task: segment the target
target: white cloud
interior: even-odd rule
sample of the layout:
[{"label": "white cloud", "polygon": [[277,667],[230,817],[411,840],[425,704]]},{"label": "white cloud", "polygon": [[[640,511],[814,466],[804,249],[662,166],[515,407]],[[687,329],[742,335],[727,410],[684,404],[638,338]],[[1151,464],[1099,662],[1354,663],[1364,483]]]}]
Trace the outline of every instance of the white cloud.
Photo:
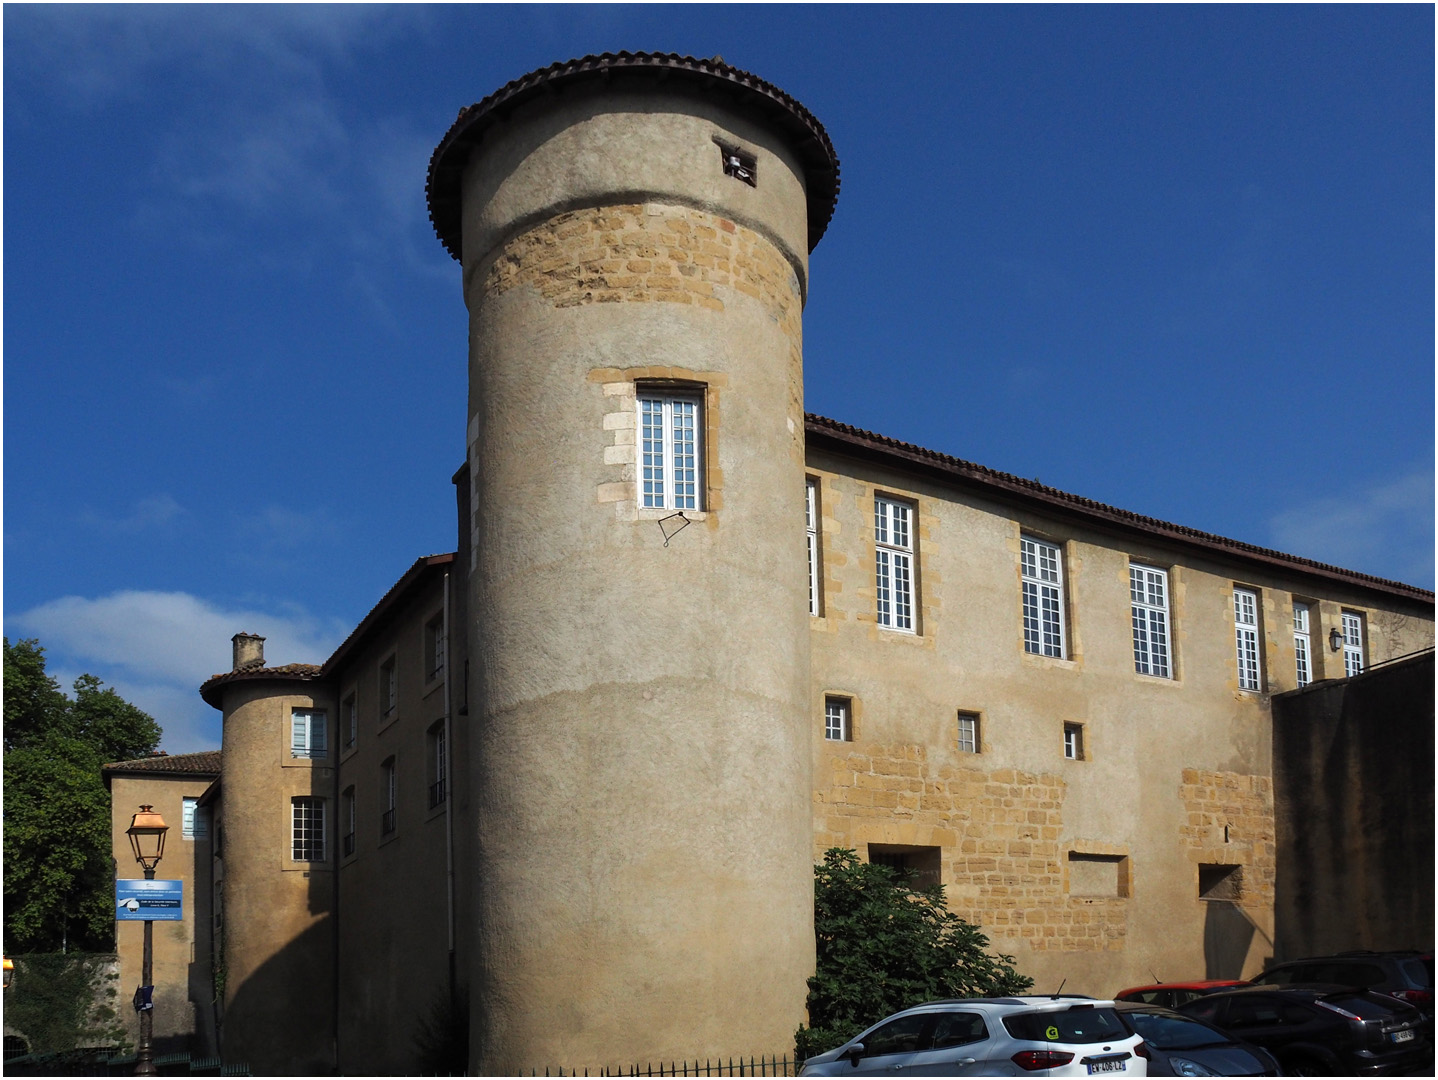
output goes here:
[{"label": "white cloud", "polygon": [[322,663],[350,630],[342,620],[317,617],[297,609],[285,613],[223,608],[189,594],[176,592],[124,591],[98,598],[66,597],[48,602],[7,620],[7,629],[39,638],[51,661],[50,671],[67,688],[80,670],[95,675],[156,718],[165,730],[163,747],[174,754],[219,746],[219,715],[198,697],[198,686],[211,675],[231,669],[230,637],[241,630],[266,636],[266,664]]},{"label": "white cloud", "polygon": [[1371,488],[1349,492],[1345,497],[1326,496],[1282,511],[1270,520],[1271,544],[1278,549],[1350,569],[1432,588],[1434,573],[1434,469],[1427,465]]},{"label": "white cloud", "polygon": [[170,495],[162,493],[145,497],[135,502],[128,513],[119,517],[111,517],[89,509],[80,511],[78,516],[81,523],[90,527],[108,532],[124,534],[137,534],[171,525],[185,513],[183,507]]}]

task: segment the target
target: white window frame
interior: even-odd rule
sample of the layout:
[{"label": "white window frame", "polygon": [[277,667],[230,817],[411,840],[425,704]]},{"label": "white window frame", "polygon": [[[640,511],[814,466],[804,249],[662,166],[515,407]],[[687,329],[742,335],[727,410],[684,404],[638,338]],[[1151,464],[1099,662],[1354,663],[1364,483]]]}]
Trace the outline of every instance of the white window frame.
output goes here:
[{"label": "white window frame", "polygon": [[668,393],[640,387],[636,390],[638,459],[636,471],[638,502],[640,508],[698,512],[704,509],[703,475],[704,405],[702,393]]},{"label": "white window frame", "polygon": [[1240,689],[1250,691],[1260,691],[1262,687],[1259,630],[1259,598],[1256,590],[1235,587],[1233,591],[1236,654],[1238,683]]},{"label": "white window frame", "polygon": [[1059,546],[1033,537],[1021,535],[1021,560],[1023,625],[1025,651],[1032,654],[1062,659],[1066,657],[1065,644],[1066,639],[1063,586],[1063,555]]},{"label": "white window frame", "polygon": [[1361,673],[1364,669],[1363,616],[1358,612],[1344,611],[1341,614],[1345,676],[1349,678]]},{"label": "white window frame", "polygon": [[324,710],[309,708],[293,708],[291,718],[291,757],[299,759],[322,759],[328,757],[327,728],[327,717]]},{"label": "white window frame", "polygon": [[1311,620],[1311,609],[1309,604],[1299,601],[1293,601],[1295,669],[1296,686],[1301,688],[1311,683],[1312,679]]},{"label": "white window frame", "polygon": [[1064,751],[1064,757],[1069,760],[1081,761],[1085,759],[1083,725],[1066,721],[1063,727]]},{"label": "white window frame", "polygon": [[980,719],[978,714],[961,710],[957,714],[957,751],[964,753],[979,753],[981,748],[980,737]]},{"label": "white window frame", "polygon": [[297,862],[324,862],[326,849],[325,822],[325,799],[313,796],[304,796],[291,798],[291,860]]},{"label": "white window frame", "polygon": [[204,810],[198,806],[199,801],[198,797],[182,797],[182,839],[189,840],[206,837],[208,833],[208,823]]},{"label": "white window frame", "polygon": [[1140,674],[1163,678],[1172,678],[1170,655],[1170,594],[1167,570],[1130,562],[1131,615],[1135,672]]},{"label": "white window frame", "polygon": [[818,558],[818,528],[817,481],[813,479],[806,479],[806,533],[809,592],[809,614],[817,617],[820,613],[820,584]]},{"label": "white window frame", "polygon": [[912,503],[875,495],[876,616],[879,627],[911,634],[916,633],[914,613],[915,605],[913,523],[916,509]]},{"label": "white window frame", "polygon": [[852,734],[852,700],[839,696],[825,696],[825,741],[850,741]]}]

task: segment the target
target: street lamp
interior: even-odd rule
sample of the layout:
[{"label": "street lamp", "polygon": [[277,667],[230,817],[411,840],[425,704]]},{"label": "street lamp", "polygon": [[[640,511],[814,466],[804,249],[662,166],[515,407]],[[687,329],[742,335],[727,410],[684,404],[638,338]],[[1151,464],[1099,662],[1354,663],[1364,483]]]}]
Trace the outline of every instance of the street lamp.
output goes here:
[{"label": "street lamp", "polygon": [[[144,922],[143,941],[142,984],[136,991],[134,1003],[139,1015],[140,1027],[135,1075],[156,1075],[152,1047],[153,1011],[153,922],[147,918]],[[143,867],[145,880],[154,880],[156,867],[162,858],[168,827],[159,813],[154,812],[151,805],[144,804],[132,818],[132,823],[127,832],[136,861]]]}]

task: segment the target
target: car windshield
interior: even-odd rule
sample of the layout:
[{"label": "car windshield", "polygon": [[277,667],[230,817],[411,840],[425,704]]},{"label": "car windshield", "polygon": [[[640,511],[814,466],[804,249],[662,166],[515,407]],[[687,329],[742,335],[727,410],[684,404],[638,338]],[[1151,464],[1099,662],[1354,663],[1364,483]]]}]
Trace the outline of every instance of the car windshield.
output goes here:
[{"label": "car windshield", "polygon": [[1094,1043],[1127,1039],[1128,1034],[1111,1008],[1080,1007],[1063,1010],[1050,1010],[1022,1013],[1004,1017],[1003,1024],[1014,1038],[1027,1041],[1073,1043]]},{"label": "car windshield", "polygon": [[1232,1041],[1228,1037],[1217,1031],[1193,1020],[1144,1012],[1125,1012],[1124,1016],[1134,1030],[1145,1042],[1164,1050],[1179,1050],[1218,1045],[1225,1045]]}]

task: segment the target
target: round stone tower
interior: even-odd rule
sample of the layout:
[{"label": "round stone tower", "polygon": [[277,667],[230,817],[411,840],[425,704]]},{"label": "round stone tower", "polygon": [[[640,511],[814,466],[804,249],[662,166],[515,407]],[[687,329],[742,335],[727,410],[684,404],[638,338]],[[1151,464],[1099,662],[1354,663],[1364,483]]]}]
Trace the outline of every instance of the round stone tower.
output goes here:
[{"label": "round stone tower", "polygon": [[801,331],[809,252],[824,232],[838,193],[838,162],[824,129],[804,107],[769,83],[715,60],[626,52],[558,64],[519,79],[462,112],[433,155],[427,189],[432,219],[442,243],[461,264],[470,324],[468,443],[470,514],[468,723],[474,740],[475,878],[472,1067],[481,1074],[785,1051],[804,1016],[805,978],[813,972],[811,784]]}]

